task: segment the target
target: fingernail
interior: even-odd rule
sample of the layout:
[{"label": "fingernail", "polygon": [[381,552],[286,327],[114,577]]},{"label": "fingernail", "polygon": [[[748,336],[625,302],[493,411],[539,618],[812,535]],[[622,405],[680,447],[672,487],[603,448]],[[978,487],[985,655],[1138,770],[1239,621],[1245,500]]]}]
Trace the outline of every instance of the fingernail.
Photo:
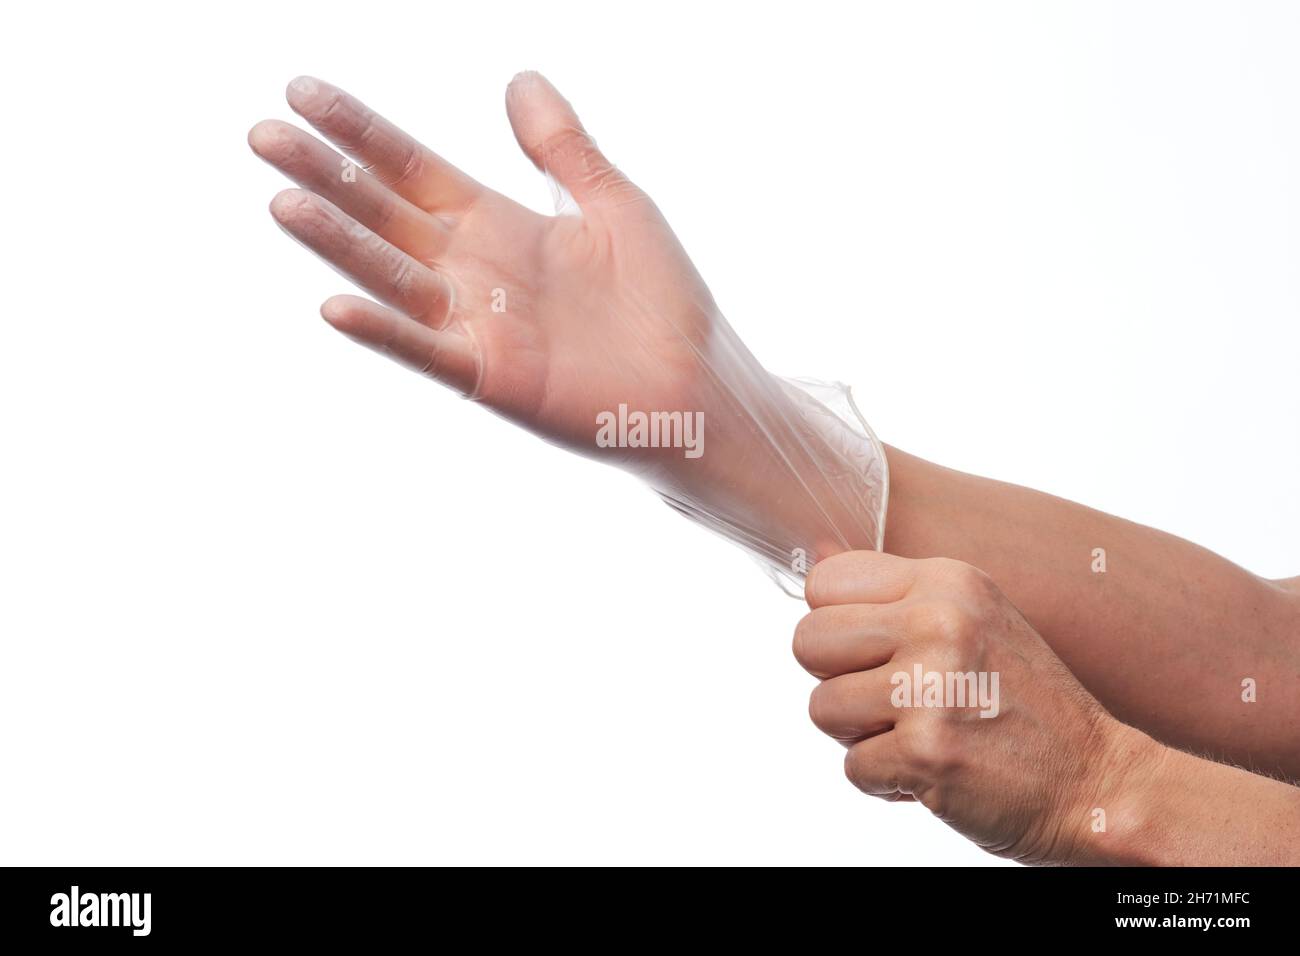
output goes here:
[{"label": "fingernail", "polygon": [[315,79],[309,76],[299,76],[292,80],[289,85],[289,90],[303,96],[312,96],[319,90],[319,84]]}]

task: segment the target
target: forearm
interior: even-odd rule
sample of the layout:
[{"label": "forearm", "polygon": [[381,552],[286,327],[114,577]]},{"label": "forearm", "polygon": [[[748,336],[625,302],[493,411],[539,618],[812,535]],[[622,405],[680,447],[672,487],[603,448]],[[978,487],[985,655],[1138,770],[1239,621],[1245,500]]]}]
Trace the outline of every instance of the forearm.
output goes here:
[{"label": "forearm", "polygon": [[[940,556],[964,560],[988,573],[1089,690],[1119,719],[1145,730],[1162,741],[1267,772],[1300,778],[1300,590],[1262,579],[1188,541],[1033,490],[946,469],[887,447],[889,478],[884,550],[910,559]],[[853,491],[863,485],[860,473],[842,457],[842,428],[808,428],[795,397],[759,376],[749,385],[763,393],[702,401],[726,427],[716,430],[702,459],[680,462],[680,492],[668,494],[685,510],[736,540],[751,542],[775,565],[803,552],[811,563],[841,551],[878,548],[871,502]]]},{"label": "forearm", "polygon": [[[886,525],[886,551],[908,557],[947,556],[974,564],[989,574],[1084,684],[1113,714],[1166,742],[1268,772],[1300,777],[1300,594],[1264,580],[1187,541],[1029,489],[955,472],[889,447],[890,501]],[[1258,699],[1244,702],[1242,681],[1253,679]],[[1095,549],[1104,549],[1105,571],[1099,570]]]},{"label": "forearm", "polygon": [[1089,802],[1074,815],[1085,821],[1068,863],[1079,864],[1188,866],[1223,865],[1241,866],[1300,865],[1300,788],[1166,747],[1122,727],[1128,738]]}]

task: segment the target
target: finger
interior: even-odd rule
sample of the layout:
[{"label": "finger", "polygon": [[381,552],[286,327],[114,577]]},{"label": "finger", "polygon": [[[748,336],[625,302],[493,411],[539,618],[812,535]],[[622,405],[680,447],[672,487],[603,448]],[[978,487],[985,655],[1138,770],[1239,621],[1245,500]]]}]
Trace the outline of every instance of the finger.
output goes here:
[{"label": "finger", "polygon": [[818,678],[824,679],[854,672],[870,670],[888,662],[905,640],[907,631],[894,605],[874,605],[855,604],[825,606],[812,611],[801,620],[796,628],[793,645],[794,656],[805,669]]},{"label": "finger", "polygon": [[287,88],[286,97],[290,107],[380,181],[416,205],[428,211],[442,210],[453,212],[466,208],[483,190],[482,186],[341,89],[313,77],[301,76],[292,81]]},{"label": "finger", "polygon": [[321,307],[321,314],[332,326],[351,338],[422,374],[427,375],[465,394],[472,394],[476,389],[479,372],[477,355],[471,342],[464,335],[431,329],[395,311],[358,296],[340,295],[327,300]]},{"label": "finger", "polygon": [[542,75],[528,70],[517,75],[507,88],[506,101],[508,115],[517,140],[523,151],[540,170],[554,177],[581,207],[640,195],[639,191],[603,154],[583,127],[571,105]]},{"label": "finger", "polygon": [[314,137],[289,124],[268,119],[254,126],[248,137],[250,146],[256,154],[303,187],[322,196],[366,227],[417,259],[431,261],[446,247],[449,230],[443,222],[404,199]]},{"label": "finger", "polygon": [[301,190],[284,190],[271,203],[271,214],[285,230],[341,272],[387,305],[432,328],[441,328],[446,322],[450,311],[451,295],[446,279],[373,233],[322,198]]},{"label": "finger", "polygon": [[892,729],[899,714],[890,701],[891,691],[890,676],[883,667],[875,670],[846,674],[823,681],[812,692],[809,703],[809,714],[815,726],[824,733],[841,742],[849,743]]},{"label": "finger", "polygon": [[899,751],[896,732],[888,732],[859,741],[850,747],[845,757],[845,773],[849,780],[863,792],[888,799],[911,801],[916,785]]},{"label": "finger", "polygon": [[817,562],[808,574],[805,583],[805,598],[811,608],[837,604],[869,603],[880,604],[901,600],[909,591],[916,580],[921,562],[876,551],[852,551],[841,553]]}]

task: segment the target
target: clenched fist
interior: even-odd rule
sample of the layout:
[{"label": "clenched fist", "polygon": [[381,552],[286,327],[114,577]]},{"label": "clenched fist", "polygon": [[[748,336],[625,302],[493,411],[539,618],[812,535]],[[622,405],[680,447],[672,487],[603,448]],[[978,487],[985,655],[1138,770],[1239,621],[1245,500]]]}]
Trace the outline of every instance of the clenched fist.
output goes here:
[{"label": "clenched fist", "polygon": [[806,580],[806,598],[812,610],[797,626],[793,650],[800,663],[821,682],[812,693],[809,713],[819,729],[848,746],[845,767],[849,779],[864,792],[891,800],[915,799],[968,838],[993,853],[1029,863],[1068,863],[1089,855],[1085,842],[1095,823],[1094,809],[1123,788],[1123,777],[1137,771],[1151,748],[1151,739],[1113,719],[1081,685],[986,575],[965,563],[944,559],[912,560],[881,553],[855,551],[817,563]]}]

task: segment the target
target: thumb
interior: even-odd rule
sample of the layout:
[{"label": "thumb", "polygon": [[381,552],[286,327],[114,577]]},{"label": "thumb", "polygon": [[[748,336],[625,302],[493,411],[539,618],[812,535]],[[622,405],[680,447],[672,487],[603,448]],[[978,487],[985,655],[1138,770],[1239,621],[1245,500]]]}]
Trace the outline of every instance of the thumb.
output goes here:
[{"label": "thumb", "polygon": [[640,193],[615,166],[606,159],[582,125],[571,105],[545,77],[535,71],[526,71],[515,76],[507,89],[506,98],[507,113],[517,140],[523,151],[541,171],[552,176],[582,208],[624,198]]}]

